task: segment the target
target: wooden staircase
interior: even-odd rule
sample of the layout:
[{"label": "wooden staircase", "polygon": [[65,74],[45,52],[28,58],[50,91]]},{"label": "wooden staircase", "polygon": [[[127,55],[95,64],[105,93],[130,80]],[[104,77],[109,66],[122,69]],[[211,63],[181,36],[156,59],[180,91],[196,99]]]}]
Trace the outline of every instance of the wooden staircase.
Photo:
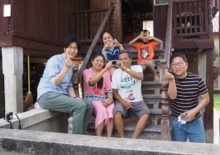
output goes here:
[{"label": "wooden staircase", "polygon": [[[144,79],[142,82],[142,94],[145,102],[150,110],[150,117],[147,123],[147,125],[139,138],[144,139],[149,139],[160,140],[161,138],[161,124],[160,126],[162,113],[161,106],[161,83],[152,81],[153,79],[153,75],[151,71],[145,69],[144,74]],[[128,118],[124,119],[124,126],[125,136],[127,137],[131,137],[135,128],[137,121],[137,117],[133,115]],[[130,46],[126,44],[123,44],[124,47],[132,53],[132,64],[136,64],[137,62],[137,51],[135,50]],[[94,122],[94,118],[89,125],[89,130],[91,134],[95,134]],[[163,50],[160,49],[156,49],[156,57],[161,57]],[[117,131],[115,129],[113,135],[113,137],[118,137]],[[156,61],[156,65],[158,66],[160,65],[160,61]],[[159,67],[158,68],[158,74],[159,72]]]},{"label": "wooden staircase", "polygon": [[[144,71],[144,79],[142,83],[142,91],[143,97],[146,103],[150,110],[150,117],[148,122],[140,138],[146,139],[167,140],[171,140],[170,130],[169,113],[169,101],[167,95],[167,83],[163,76],[163,72],[169,65],[169,61],[171,48],[172,24],[172,0],[169,0],[167,19],[166,41],[164,50],[158,49],[155,50],[156,58],[157,71],[160,76],[161,80],[160,82],[153,82],[153,74],[148,70]],[[78,91],[79,78],[82,83],[82,71],[86,68],[93,51],[95,52],[95,47],[97,44],[98,40],[101,36],[101,32],[103,32],[105,26],[110,16],[111,12],[113,8],[111,7],[107,12],[105,17],[100,26],[91,44],[85,57],[84,58],[84,62],[80,69],[79,74],[76,68],[74,71],[73,80],[74,90]],[[136,126],[137,118],[133,116],[124,120],[125,130],[125,135],[130,138]],[[133,60],[133,64],[136,64],[137,56],[137,51],[136,51],[128,45],[125,44],[124,47],[129,50],[132,54]],[[94,120],[90,123],[89,129],[90,133],[95,135]],[[117,136],[117,132],[113,132],[113,136]]]}]

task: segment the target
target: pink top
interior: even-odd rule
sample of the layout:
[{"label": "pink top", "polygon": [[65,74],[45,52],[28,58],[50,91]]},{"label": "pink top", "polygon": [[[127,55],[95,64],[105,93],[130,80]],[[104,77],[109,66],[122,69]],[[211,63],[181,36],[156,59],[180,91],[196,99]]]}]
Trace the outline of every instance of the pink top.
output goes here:
[{"label": "pink top", "polygon": [[94,85],[93,86],[89,85],[89,81],[94,75],[92,68],[88,68],[90,69],[85,69],[83,72],[84,84],[84,88],[85,92],[84,97],[89,100],[91,101],[98,100],[104,103],[108,98],[106,93],[108,92],[112,92],[111,83],[110,75],[109,71],[105,72],[103,76],[103,87],[101,89],[97,88],[97,83]]}]

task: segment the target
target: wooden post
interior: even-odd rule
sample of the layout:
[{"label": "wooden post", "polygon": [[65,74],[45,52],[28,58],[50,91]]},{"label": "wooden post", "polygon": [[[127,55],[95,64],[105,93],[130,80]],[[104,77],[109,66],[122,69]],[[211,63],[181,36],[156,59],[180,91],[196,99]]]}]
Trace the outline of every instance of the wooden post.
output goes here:
[{"label": "wooden post", "polygon": [[114,0],[114,9],[115,7],[114,11],[114,15],[113,16],[114,20],[113,24],[114,22],[114,31],[113,29],[114,34],[113,34],[116,39],[120,42],[122,41],[122,11],[121,0]]},{"label": "wooden post", "polygon": [[72,81],[74,90],[77,96],[79,97],[79,82],[80,84],[79,72],[78,67],[75,67],[73,70],[73,74]]},{"label": "wooden post", "polygon": [[22,84],[23,64],[23,49],[19,47],[3,47],[2,50],[2,62],[4,78],[5,99],[5,113],[11,112],[16,113],[23,112],[23,88]]},{"label": "wooden post", "polygon": [[213,140],[213,82],[214,78],[213,67],[213,49],[207,49],[206,52],[206,82],[209,92],[210,99],[210,103],[208,105],[205,109],[204,118],[204,124],[206,132],[207,142],[212,142]]},{"label": "wooden post", "polygon": [[164,140],[171,140],[171,133],[170,122],[170,118],[169,111],[170,113],[169,106],[169,101],[167,93],[168,86],[168,82],[167,81],[163,75],[164,72],[167,67],[166,60],[165,62],[161,62],[160,67],[162,72],[161,73],[161,87],[162,95],[161,93],[162,101],[161,99],[162,108],[161,106],[162,111],[161,126],[161,139]]},{"label": "wooden post", "polygon": [[[5,109],[4,94],[4,78],[2,70],[2,57],[0,53],[0,118],[3,118],[5,115]],[[0,50],[1,52],[1,48]]]}]

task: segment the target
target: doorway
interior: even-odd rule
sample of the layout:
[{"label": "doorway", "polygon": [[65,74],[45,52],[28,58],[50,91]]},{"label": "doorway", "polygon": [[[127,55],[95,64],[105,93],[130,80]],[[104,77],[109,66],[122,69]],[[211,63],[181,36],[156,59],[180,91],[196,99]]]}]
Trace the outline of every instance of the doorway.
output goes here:
[{"label": "doorway", "polygon": [[143,22],[147,23],[146,25],[147,29],[151,31],[151,34],[153,34],[153,0],[122,0],[122,23],[123,35],[123,39],[122,37],[123,42],[128,42],[139,34],[143,28]]}]

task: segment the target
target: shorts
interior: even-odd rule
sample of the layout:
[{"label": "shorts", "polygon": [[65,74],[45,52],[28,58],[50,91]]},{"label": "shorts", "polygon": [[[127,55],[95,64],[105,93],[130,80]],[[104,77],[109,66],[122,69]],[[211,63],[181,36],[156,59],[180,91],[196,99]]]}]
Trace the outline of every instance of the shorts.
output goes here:
[{"label": "shorts", "polygon": [[151,113],[150,112],[150,111],[147,106],[144,102],[143,99],[142,101],[136,102],[131,102],[133,106],[133,108],[127,110],[123,107],[121,103],[117,101],[115,103],[114,114],[115,116],[116,112],[121,112],[124,119],[125,118],[129,116],[129,113],[134,113],[139,119],[142,115],[147,114]]}]

